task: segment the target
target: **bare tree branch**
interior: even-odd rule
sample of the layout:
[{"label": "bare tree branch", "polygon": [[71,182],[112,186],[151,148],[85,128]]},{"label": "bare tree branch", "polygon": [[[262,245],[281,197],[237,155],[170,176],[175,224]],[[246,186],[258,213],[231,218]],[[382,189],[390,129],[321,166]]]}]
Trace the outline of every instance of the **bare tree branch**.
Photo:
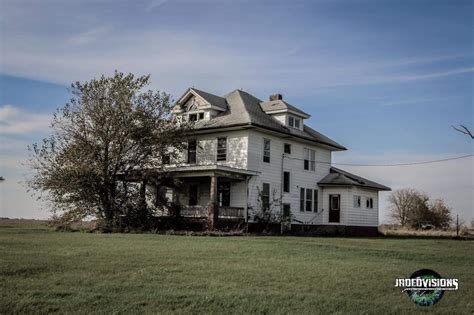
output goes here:
[{"label": "bare tree branch", "polygon": [[474,136],[468,128],[463,125],[460,124],[459,126],[462,128],[460,128],[453,126],[451,127],[457,131],[467,135],[471,137],[471,139],[474,139]]}]

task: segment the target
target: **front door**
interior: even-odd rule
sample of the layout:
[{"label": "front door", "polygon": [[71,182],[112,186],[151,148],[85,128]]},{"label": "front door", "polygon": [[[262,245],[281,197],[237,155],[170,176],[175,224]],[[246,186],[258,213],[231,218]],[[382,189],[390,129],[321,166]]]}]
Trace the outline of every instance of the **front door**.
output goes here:
[{"label": "front door", "polygon": [[217,191],[218,197],[218,202],[219,206],[224,207],[229,207],[230,205],[230,182],[222,182],[218,183]]},{"label": "front door", "polygon": [[329,194],[329,222],[334,223],[339,223],[340,221],[340,195],[331,194],[330,196]]}]

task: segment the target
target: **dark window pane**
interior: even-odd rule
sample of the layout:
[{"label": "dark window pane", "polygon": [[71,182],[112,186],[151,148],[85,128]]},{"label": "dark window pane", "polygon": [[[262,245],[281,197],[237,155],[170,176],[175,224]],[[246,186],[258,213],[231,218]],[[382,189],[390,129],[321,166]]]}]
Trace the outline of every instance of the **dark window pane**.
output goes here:
[{"label": "dark window pane", "polygon": [[306,189],[306,211],[312,211],[312,206],[313,190],[311,189]]},{"label": "dark window pane", "polygon": [[284,146],[284,153],[291,154],[291,144],[285,143]]},{"label": "dark window pane", "polygon": [[300,211],[302,212],[304,211],[305,201],[305,190],[304,188],[300,188]]},{"label": "dark window pane", "polygon": [[166,165],[169,164],[170,164],[170,155],[165,155],[163,156],[162,157],[162,163]]},{"label": "dark window pane", "polygon": [[227,138],[218,138],[217,145],[217,161],[226,161],[227,143]]},{"label": "dark window pane", "polygon": [[290,205],[291,204],[283,204],[283,217],[286,218],[290,217],[291,210]]},{"label": "dark window pane", "polygon": [[314,190],[314,212],[317,212],[318,210],[318,190]]},{"label": "dark window pane", "polygon": [[289,126],[293,127],[294,125],[294,118],[291,116],[290,115],[288,121],[289,119]]},{"label": "dark window pane", "polygon": [[283,189],[284,192],[290,192],[290,173],[288,172],[284,172],[284,176]]},{"label": "dark window pane", "polygon": [[196,152],[197,144],[196,140],[192,140],[188,142],[188,163],[192,163],[190,164],[196,163]]},{"label": "dark window pane", "polygon": [[263,157],[263,161],[267,163],[270,163],[270,157],[271,141],[268,139],[264,139]]},{"label": "dark window pane", "polygon": [[309,170],[309,160],[304,160],[304,170]]},{"label": "dark window pane", "polygon": [[197,121],[197,114],[190,114],[189,117],[189,121]]},{"label": "dark window pane", "polygon": [[295,128],[300,128],[300,119],[295,119]]},{"label": "dark window pane", "polygon": [[267,183],[263,183],[262,190],[262,204],[263,210],[267,210],[269,209],[270,191],[270,185]]},{"label": "dark window pane", "polygon": [[204,119],[204,113],[199,113],[199,120],[200,120]]}]

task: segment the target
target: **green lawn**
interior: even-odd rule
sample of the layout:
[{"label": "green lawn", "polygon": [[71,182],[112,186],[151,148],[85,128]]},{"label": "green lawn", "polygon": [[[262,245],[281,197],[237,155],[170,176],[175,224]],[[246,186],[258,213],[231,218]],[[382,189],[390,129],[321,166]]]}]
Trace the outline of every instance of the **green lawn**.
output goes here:
[{"label": "green lawn", "polygon": [[[125,313],[149,312],[158,313],[349,313],[353,314],[364,313],[382,314],[387,313],[435,313],[474,314],[474,242],[443,239],[419,239],[264,237],[219,237],[173,236],[146,234],[99,234],[56,232],[40,226],[0,226],[0,313],[22,312]],[[422,308],[415,305],[393,285],[396,277],[404,277],[421,268],[430,268],[447,277],[460,278],[460,289],[456,292],[446,292],[444,298],[432,308]]]}]

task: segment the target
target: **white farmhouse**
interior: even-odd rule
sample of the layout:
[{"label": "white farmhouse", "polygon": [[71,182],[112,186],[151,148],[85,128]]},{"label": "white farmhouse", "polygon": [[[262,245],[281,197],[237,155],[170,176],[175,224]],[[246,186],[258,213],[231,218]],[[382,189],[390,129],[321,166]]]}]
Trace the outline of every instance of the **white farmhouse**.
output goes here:
[{"label": "white farmhouse", "polygon": [[182,215],[206,216],[211,229],[218,218],[240,217],[251,225],[254,220],[253,214],[263,209],[273,211],[277,216],[291,218],[291,229],[311,228],[323,231],[342,231],[346,234],[377,233],[379,200],[378,192],[389,188],[331,166],[332,153],[346,148],[308,126],[307,121],[310,115],[287,103],[280,94],[270,96],[269,101],[263,101],[241,90],[235,90],[221,97],[191,87],[178,99],[174,112],[183,118],[195,123],[194,137],[188,142],[186,150],[179,161],[168,161],[167,169],[174,178],[179,178],[184,185],[181,190],[161,189],[169,200],[182,205]]}]

